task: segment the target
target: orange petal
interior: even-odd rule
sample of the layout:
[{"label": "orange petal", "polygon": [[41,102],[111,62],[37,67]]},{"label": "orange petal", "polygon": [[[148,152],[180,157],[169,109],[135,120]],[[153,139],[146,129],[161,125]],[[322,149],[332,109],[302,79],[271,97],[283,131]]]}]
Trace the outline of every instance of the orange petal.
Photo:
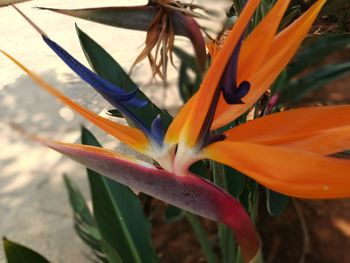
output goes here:
[{"label": "orange petal", "polygon": [[321,156],[300,151],[249,143],[239,142],[230,142],[224,141],[212,144],[203,150],[203,156],[235,168],[265,186],[275,191],[295,197],[319,199],[324,198],[331,198],[350,197],[350,161]]},{"label": "orange petal", "polygon": [[[240,55],[238,71],[238,83],[239,83],[247,79],[250,79],[251,75],[255,73],[261,65],[274,39],[281,21],[286,10],[291,0],[279,0],[270,11],[247,38],[243,43]],[[252,54],[254,56],[252,59]]]},{"label": "orange petal", "polygon": [[[243,98],[244,104],[238,105],[226,106],[223,102],[219,104],[212,127],[213,129],[221,127],[235,119],[249,109],[263,94],[270,86],[294,55],[321,9],[324,4],[325,4],[326,0],[319,0],[311,7],[298,19],[276,36],[271,45],[269,51],[261,64],[262,66],[254,76],[247,80],[250,82],[251,86],[250,92]],[[251,59],[254,60],[255,56],[255,52],[251,54]]]},{"label": "orange petal", "polygon": [[118,139],[132,148],[141,152],[145,152],[149,148],[149,144],[148,140],[141,131],[134,128],[119,124],[111,121],[100,116],[93,112],[86,109],[65,96],[34,73],[32,72],[14,58],[5,52],[1,50],[0,51],[2,53],[20,67],[23,71],[27,73],[29,77],[41,87],[59,99],[65,104],[73,109],[84,117],[91,122],[100,128]]},{"label": "orange petal", "polygon": [[350,149],[350,122],[349,118],[350,110],[350,106],[329,106],[327,107],[318,107],[292,110],[269,115],[265,117],[254,120],[234,128],[226,132],[227,140],[234,141],[242,141],[270,145],[311,152],[316,154],[327,155],[343,151]]},{"label": "orange petal", "polygon": [[193,107],[196,95],[193,95],[181,109],[177,115],[175,117],[168,128],[165,136],[164,141],[167,145],[171,147],[173,145],[177,144],[179,138],[180,132],[190,112],[192,107]]},{"label": "orange petal", "polygon": [[294,149],[313,153],[321,155],[328,155],[341,152],[343,151],[350,150],[350,125],[332,129],[328,129],[317,132],[313,134],[304,134],[302,138],[295,139],[293,138],[284,138],[287,139],[284,143],[279,142],[278,144],[272,143],[268,145],[274,145],[286,148]]},{"label": "orange petal", "polygon": [[345,105],[343,106],[331,106],[307,108],[296,109],[288,111],[272,114],[246,123],[238,126],[226,132],[227,140],[234,141],[243,141],[257,143],[267,145],[275,145],[302,150],[324,155],[330,154],[350,149],[349,139],[350,135],[349,129],[350,125],[350,106]]},{"label": "orange petal", "polygon": [[203,126],[212,103],[212,101],[218,87],[218,84],[225,69],[227,63],[232,53],[257,7],[261,0],[250,0],[247,4],[225,42],[223,47],[219,53],[215,58],[202,83],[190,112],[186,119],[186,122],[181,131],[181,136],[184,143],[189,147],[194,147],[198,140]]}]

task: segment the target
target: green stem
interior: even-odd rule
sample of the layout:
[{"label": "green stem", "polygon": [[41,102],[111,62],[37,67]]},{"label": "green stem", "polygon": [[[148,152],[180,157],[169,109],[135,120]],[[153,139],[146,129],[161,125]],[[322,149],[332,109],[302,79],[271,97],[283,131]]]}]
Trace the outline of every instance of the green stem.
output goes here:
[{"label": "green stem", "polygon": [[191,225],[195,233],[195,234],[205,256],[208,263],[216,263],[217,261],[216,256],[209,242],[206,234],[200,222],[196,216],[186,211],[185,215],[187,219]]},{"label": "green stem", "polygon": [[[220,224],[218,228],[218,233],[220,241],[220,246],[222,259],[222,263],[232,263],[237,261],[235,261],[236,255],[236,251],[237,249],[235,245],[235,240],[233,235],[230,229],[224,225]],[[213,170],[213,180],[215,184],[226,190],[227,190],[227,181],[225,175],[225,171],[223,165],[219,164],[215,162],[211,162],[211,163]]]}]

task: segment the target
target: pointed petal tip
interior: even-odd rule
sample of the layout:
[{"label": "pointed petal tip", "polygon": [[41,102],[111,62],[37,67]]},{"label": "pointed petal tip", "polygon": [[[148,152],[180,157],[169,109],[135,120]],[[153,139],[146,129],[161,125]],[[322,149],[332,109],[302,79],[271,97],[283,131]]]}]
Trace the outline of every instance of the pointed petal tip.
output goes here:
[{"label": "pointed petal tip", "polygon": [[47,36],[47,34],[38,26],[26,15],[19,9],[13,4],[10,5],[27,21],[40,35],[48,37]]},{"label": "pointed petal tip", "polygon": [[134,149],[143,153],[147,152],[150,146],[149,142],[147,138],[140,130],[114,122],[104,118],[93,112],[87,109],[76,103],[72,100],[53,87],[41,78],[31,71],[18,61],[6,52],[2,51],[3,54],[7,57],[14,63],[20,67],[23,71],[27,73],[30,78],[42,88],[60,100],[65,104],[80,114],[92,123],[108,133],[113,136],[120,140]]},{"label": "pointed petal tip", "polygon": [[226,141],[212,144],[203,150],[203,158],[211,159],[235,168],[270,189],[283,194],[300,198],[317,199],[329,199],[349,197],[350,193],[349,183],[350,163],[348,160],[344,160],[322,156],[305,151],[245,142],[232,142]]}]

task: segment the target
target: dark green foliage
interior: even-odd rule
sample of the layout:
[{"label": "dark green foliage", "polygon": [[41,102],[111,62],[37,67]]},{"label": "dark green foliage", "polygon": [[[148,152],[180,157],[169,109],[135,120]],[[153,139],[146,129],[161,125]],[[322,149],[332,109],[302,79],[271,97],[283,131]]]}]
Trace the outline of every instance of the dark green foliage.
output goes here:
[{"label": "dark green foliage", "polygon": [[82,240],[91,248],[94,253],[100,260],[104,262],[108,262],[106,254],[106,250],[104,247],[102,238],[100,233],[97,227],[95,220],[88,207],[85,199],[77,185],[69,178],[65,174],[64,179],[65,184],[69,197],[70,204],[73,211],[74,221],[74,227],[77,233]]},{"label": "dark green foliage", "polygon": [[289,203],[289,197],[273,191],[268,189],[266,189],[266,194],[267,208],[268,212],[272,215],[277,216],[283,213]]},{"label": "dark green foliage", "polygon": [[[88,175],[93,204],[94,216],[99,230],[103,240],[108,244],[109,250],[113,253],[107,253],[109,259],[111,254],[115,257],[119,256],[123,262],[157,262],[155,253],[151,244],[151,226],[144,214],[139,200],[135,194],[127,187],[100,175],[93,171],[88,169]],[[82,128],[82,143],[88,145],[101,146],[96,139],[87,129]]]},{"label": "dark green foliage", "polygon": [[49,261],[44,257],[30,248],[24,246],[9,240],[8,239],[4,237],[3,240],[4,251],[5,253],[6,259],[8,263],[49,263]]},{"label": "dark green foliage", "polygon": [[[175,47],[174,52],[180,60],[179,77],[178,86],[179,84],[179,90],[182,100],[183,98],[184,103],[188,101],[194,94],[198,89],[201,82],[201,74],[197,65],[196,59],[179,48]],[[189,75],[190,71],[195,75],[194,78]]]},{"label": "dark green foliage", "polygon": [[349,72],[350,72],[350,62],[346,62],[337,64],[328,65],[320,69],[314,71],[300,78],[295,80],[291,80],[288,84],[284,86],[280,100],[282,102],[288,105],[290,105],[298,101],[304,97],[310,92],[318,89]]},{"label": "dark green foliage", "polygon": [[304,70],[309,67],[317,66],[325,57],[334,53],[350,47],[350,34],[340,34],[338,35],[314,35],[309,37],[305,40],[301,49],[289,65],[287,71],[288,75],[292,77],[300,73]]},{"label": "dark green foliage", "polygon": [[176,222],[184,218],[185,212],[185,211],[181,209],[171,205],[168,205],[165,212],[164,218],[165,222],[169,223]]}]

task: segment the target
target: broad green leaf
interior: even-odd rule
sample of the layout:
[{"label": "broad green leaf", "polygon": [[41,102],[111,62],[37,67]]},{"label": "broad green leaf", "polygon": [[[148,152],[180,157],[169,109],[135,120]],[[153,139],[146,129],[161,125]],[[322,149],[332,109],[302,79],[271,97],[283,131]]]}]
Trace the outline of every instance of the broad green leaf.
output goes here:
[{"label": "broad green leaf", "polygon": [[345,48],[350,48],[350,34],[341,34],[339,35],[314,35],[307,38],[304,42],[301,50],[289,65],[287,71],[289,76],[292,77],[301,72],[308,67],[316,65],[328,55],[332,54],[334,52],[338,52]]},{"label": "broad green leaf", "polygon": [[[151,227],[143,212],[142,207],[136,195],[127,187],[100,175],[100,174],[88,169],[88,174],[93,203],[94,215],[99,229],[103,239],[113,248],[117,251],[123,262],[157,262],[154,250],[151,245]],[[87,145],[100,146],[96,139],[87,129],[82,128],[82,143]]]},{"label": "broad green leaf", "polygon": [[70,204],[73,211],[74,219],[74,227],[77,233],[82,240],[89,246],[90,246],[94,253],[100,260],[104,262],[108,262],[105,253],[105,249],[102,244],[102,238],[100,234],[95,221],[88,207],[85,199],[77,185],[70,179],[65,175],[64,180],[65,184],[69,197]]},{"label": "broad green leaf", "polygon": [[43,256],[33,250],[29,248],[9,240],[8,239],[4,237],[3,240],[4,250],[6,258],[8,263],[49,263],[49,261]]},{"label": "broad green leaf", "polygon": [[350,62],[345,62],[343,63],[335,64],[326,66],[298,79],[290,81],[282,90],[281,93],[280,101],[288,104],[289,105],[301,99],[308,93],[319,88],[320,88],[334,80],[344,75],[345,74],[350,72]]},{"label": "broad green leaf", "polygon": [[[133,91],[137,86],[124,71],[122,67],[97,43],[85,33],[76,26],[76,28],[83,51],[90,65],[96,73],[107,80],[128,91]],[[149,127],[156,116],[157,117],[160,113],[165,128],[167,128],[171,122],[172,118],[167,112],[160,109],[155,105],[138,89],[135,97],[149,102],[147,105],[141,108],[133,107],[128,105],[128,109],[134,114],[144,121]]]},{"label": "broad green leaf", "polygon": [[289,197],[273,191],[269,189],[266,189],[267,207],[268,212],[272,215],[277,216],[283,213],[287,206],[289,202]]}]

